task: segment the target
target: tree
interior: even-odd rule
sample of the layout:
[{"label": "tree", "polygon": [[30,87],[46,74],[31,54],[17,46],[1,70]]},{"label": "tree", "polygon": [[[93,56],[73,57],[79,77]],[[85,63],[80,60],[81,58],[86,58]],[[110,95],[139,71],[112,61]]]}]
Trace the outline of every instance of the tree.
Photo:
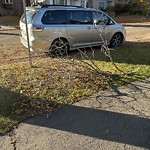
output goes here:
[{"label": "tree", "polygon": [[0,15],[3,15],[3,5],[1,0],[0,1]]},{"label": "tree", "polygon": [[89,8],[93,8],[93,1],[92,0],[88,0],[88,6]]},{"label": "tree", "polygon": [[21,16],[23,12],[23,10],[22,1],[20,0],[14,0],[13,3],[13,15]]},{"label": "tree", "polygon": [[148,9],[146,15],[146,17],[150,17],[150,0],[148,0],[149,5],[148,3]]}]

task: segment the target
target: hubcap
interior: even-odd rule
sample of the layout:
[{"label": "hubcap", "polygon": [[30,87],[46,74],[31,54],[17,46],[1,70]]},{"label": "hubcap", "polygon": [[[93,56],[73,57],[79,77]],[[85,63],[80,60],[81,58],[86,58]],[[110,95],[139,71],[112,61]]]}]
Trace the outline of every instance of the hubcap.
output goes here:
[{"label": "hubcap", "polygon": [[113,46],[117,46],[121,44],[122,40],[122,38],[120,34],[116,34],[116,36],[115,34],[112,40],[112,44]]}]

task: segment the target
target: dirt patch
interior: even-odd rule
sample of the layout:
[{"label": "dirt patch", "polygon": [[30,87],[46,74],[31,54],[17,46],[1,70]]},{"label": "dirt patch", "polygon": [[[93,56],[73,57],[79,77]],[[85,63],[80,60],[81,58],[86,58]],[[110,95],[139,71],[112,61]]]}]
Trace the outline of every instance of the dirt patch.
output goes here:
[{"label": "dirt patch", "polygon": [[9,43],[3,43],[5,44],[0,44],[0,56],[1,54],[0,59],[0,64],[7,64],[13,62],[21,62],[19,61],[24,60],[28,57],[27,50],[19,43],[11,43],[7,44]]},{"label": "dirt patch", "polygon": [[7,28],[2,28],[5,30],[0,30],[0,64],[5,64],[13,62],[11,61],[15,62],[24,57],[25,57],[29,56],[27,55],[27,51],[25,47],[20,43],[19,30],[12,27],[11,28],[5,27]]}]

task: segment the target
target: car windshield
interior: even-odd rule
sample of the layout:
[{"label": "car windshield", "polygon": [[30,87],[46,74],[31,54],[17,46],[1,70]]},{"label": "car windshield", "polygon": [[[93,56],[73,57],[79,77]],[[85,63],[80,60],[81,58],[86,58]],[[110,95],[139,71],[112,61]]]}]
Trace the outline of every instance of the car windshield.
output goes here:
[{"label": "car windshield", "polygon": [[[36,11],[26,11],[27,22],[28,24],[31,23],[36,13]],[[23,14],[21,18],[21,20],[24,24],[25,22],[25,14]]]}]

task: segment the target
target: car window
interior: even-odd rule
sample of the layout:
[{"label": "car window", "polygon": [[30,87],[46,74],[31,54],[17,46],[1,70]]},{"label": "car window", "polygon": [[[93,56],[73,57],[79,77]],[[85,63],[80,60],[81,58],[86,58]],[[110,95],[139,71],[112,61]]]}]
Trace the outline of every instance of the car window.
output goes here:
[{"label": "car window", "polygon": [[65,24],[66,22],[66,14],[65,10],[52,10],[50,11],[46,11],[43,16],[41,22],[44,24]]},{"label": "car window", "polygon": [[[31,23],[35,15],[36,15],[36,11],[26,11],[26,13],[27,23]],[[24,24],[25,22],[25,14],[23,14],[21,18],[21,20]]]},{"label": "car window", "polygon": [[68,10],[67,13],[67,24],[92,24],[93,23],[92,18],[92,12],[90,11],[82,11],[78,10],[80,11],[76,10]]},{"label": "car window", "polygon": [[114,23],[114,21],[112,20],[106,15],[101,12],[95,12],[94,17],[95,15],[94,20],[94,22],[99,25],[113,25]]},{"label": "car window", "polygon": [[93,17],[94,23],[99,24],[103,24],[102,17],[103,14],[100,12],[94,12]]}]

